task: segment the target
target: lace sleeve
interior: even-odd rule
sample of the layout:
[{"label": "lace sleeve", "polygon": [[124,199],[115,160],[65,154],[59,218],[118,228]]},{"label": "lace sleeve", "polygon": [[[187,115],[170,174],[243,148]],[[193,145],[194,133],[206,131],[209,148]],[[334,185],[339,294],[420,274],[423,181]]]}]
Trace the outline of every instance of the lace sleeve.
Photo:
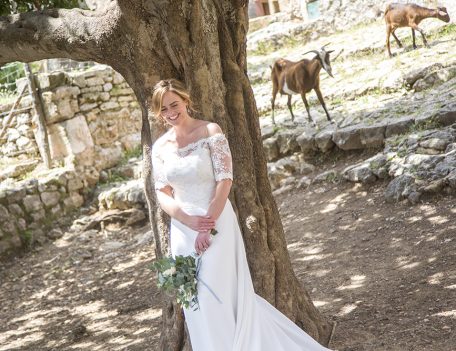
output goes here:
[{"label": "lace sleeve", "polygon": [[163,160],[159,152],[159,148],[158,145],[154,145],[152,149],[152,161],[153,173],[153,177],[155,188],[155,190],[159,190],[164,188],[169,185],[166,175],[164,171],[164,165]]},{"label": "lace sleeve", "polygon": [[233,179],[232,170],[232,160],[228,142],[226,138],[223,134],[219,133],[209,137],[208,142],[211,153],[211,157],[212,161],[215,179],[216,181],[220,181],[226,179]]}]

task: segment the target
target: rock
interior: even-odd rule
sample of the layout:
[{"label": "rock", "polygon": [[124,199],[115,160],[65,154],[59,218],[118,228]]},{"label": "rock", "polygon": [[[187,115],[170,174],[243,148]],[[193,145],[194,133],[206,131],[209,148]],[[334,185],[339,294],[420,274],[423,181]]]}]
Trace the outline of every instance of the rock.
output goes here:
[{"label": "rock", "polygon": [[363,149],[365,146],[362,144],[360,134],[360,126],[352,126],[336,130],[333,135],[333,141],[340,149],[344,150],[348,150]]},{"label": "rock", "polygon": [[2,223],[9,220],[10,219],[10,215],[7,209],[7,208],[0,204],[0,222],[2,222]]},{"label": "rock", "polygon": [[263,140],[263,148],[265,152],[268,163],[277,160],[279,157],[279,149],[277,143],[277,137],[272,137],[267,139]]},{"label": "rock", "polygon": [[326,171],[316,176],[312,181],[312,183],[319,183],[329,181],[327,182],[332,182],[336,181],[340,178],[340,174],[338,172],[331,170],[327,171]]},{"label": "rock", "polygon": [[27,212],[34,212],[39,211],[43,209],[43,205],[40,199],[40,195],[28,195],[24,197],[23,202],[25,208]]},{"label": "rock", "polygon": [[17,164],[15,164],[4,167],[0,172],[0,180],[2,180],[8,178],[15,178],[32,171],[36,167],[39,162],[40,161],[34,160],[27,160]]},{"label": "rock", "polygon": [[385,191],[385,200],[390,203],[392,202],[399,201],[403,199],[408,197],[411,193],[417,191],[414,178],[409,175],[400,175],[389,183]]},{"label": "rock", "polygon": [[435,138],[431,138],[426,140],[419,142],[419,145],[424,148],[436,149],[437,150],[442,151],[446,149],[447,145],[451,143],[453,141],[448,139]]},{"label": "rock", "polygon": [[130,209],[136,207],[140,208],[144,207],[146,202],[143,187],[142,180],[132,180],[125,183],[118,187],[114,187],[103,192],[98,195],[98,201],[100,209]]},{"label": "rock", "polygon": [[318,150],[317,146],[315,142],[315,134],[313,131],[309,130],[305,130],[302,134],[298,136],[296,140],[300,148],[302,153],[306,154],[310,154],[317,150]]},{"label": "rock", "polygon": [[53,229],[52,229],[45,234],[49,239],[54,240],[62,237],[63,235],[63,231],[61,229],[55,228]]},{"label": "rock", "polygon": [[[21,207],[17,204],[10,204],[8,207],[9,212],[16,216],[17,217],[24,217],[24,213]],[[1,218],[1,206],[0,208],[0,220]]]},{"label": "rock", "polygon": [[32,217],[34,222],[41,223],[41,222],[45,217],[46,219],[46,214],[44,209],[40,209],[32,213],[31,214]]},{"label": "rock", "polygon": [[277,144],[279,151],[279,155],[283,155],[281,156],[287,155],[294,152],[299,151],[299,146],[297,140],[297,135],[295,131],[283,131],[285,132],[280,132],[276,134],[277,140]]},{"label": "rock", "polygon": [[84,202],[84,198],[78,193],[76,192],[72,192],[71,194],[70,192],[71,205],[75,207],[76,208],[78,208],[82,206]]},{"label": "rock", "polygon": [[438,179],[433,181],[427,185],[421,188],[420,190],[425,193],[435,194],[441,192],[445,185],[445,180],[443,179]]},{"label": "rock", "polygon": [[31,142],[32,141],[28,138],[24,136],[20,136],[16,141],[17,146],[21,149],[22,149],[28,146]]},{"label": "rock", "polygon": [[335,144],[332,139],[333,137],[333,131],[322,131],[315,136],[315,143],[319,150],[323,152],[327,152],[331,150],[335,145]]},{"label": "rock", "polygon": [[311,178],[307,177],[308,176],[303,176],[302,178],[298,180],[297,187],[299,189],[304,189],[308,187],[309,187],[312,182]]},{"label": "rock", "polygon": [[456,106],[454,106],[453,109],[448,108],[440,111],[434,116],[435,120],[442,125],[447,126],[456,123]]},{"label": "rock", "polygon": [[6,191],[6,195],[8,202],[8,204],[18,203],[22,201],[22,200],[26,195],[26,189],[24,188],[16,188],[12,189],[7,189]]},{"label": "rock", "polygon": [[87,86],[91,87],[96,86],[103,86],[105,84],[104,80],[100,77],[94,77],[86,79],[86,82]]},{"label": "rock", "polygon": [[453,189],[456,189],[456,170],[452,170],[446,177],[445,180],[448,185]]},{"label": "rock", "polygon": [[154,238],[152,230],[147,232],[143,234],[139,234],[134,237],[134,240],[136,240],[136,245],[139,246],[145,245],[150,243],[154,242]]},{"label": "rock", "polygon": [[414,123],[414,119],[411,117],[407,117],[392,121],[388,121],[385,132],[385,137],[387,138],[394,135],[403,134],[410,130],[411,127]]},{"label": "rock", "polygon": [[60,197],[60,193],[55,191],[51,192],[45,192],[41,193],[41,200],[45,207],[49,208],[54,206],[59,203]]},{"label": "rock", "polygon": [[141,137],[139,133],[134,133],[136,134],[131,134],[124,136],[120,139],[120,141],[125,150],[133,150],[141,146]]},{"label": "rock", "polygon": [[433,72],[426,74],[422,79],[418,79],[413,86],[414,91],[422,91],[432,86],[446,82],[456,76],[456,66],[452,66],[454,67],[443,68]]},{"label": "rock", "polygon": [[77,190],[82,189],[84,186],[82,179],[78,178],[73,178],[75,179],[69,179],[68,181],[68,185],[67,187],[69,192],[73,192]]},{"label": "rock", "polygon": [[269,138],[275,135],[277,131],[277,127],[273,125],[268,125],[261,127],[261,134],[262,140],[268,139]]},{"label": "rock", "polygon": [[415,87],[414,86],[414,84],[420,79],[422,79],[427,75],[435,71],[439,70],[443,68],[443,65],[440,63],[435,63],[426,67],[417,69],[405,74],[404,77],[405,86],[409,88]]},{"label": "rock", "polygon": [[376,177],[370,168],[369,162],[364,164],[358,165],[353,167],[353,166],[346,169],[342,173],[347,180],[354,182],[368,183],[372,183],[376,181]]},{"label": "rock", "polygon": [[68,78],[65,72],[54,72],[52,73],[40,73],[36,75],[37,80],[37,84],[40,88],[42,90],[52,90],[63,85],[67,84],[68,80]]},{"label": "rock", "polygon": [[112,90],[113,86],[111,83],[105,83],[103,86],[103,91],[108,92]]},{"label": "rock", "polygon": [[361,128],[359,134],[360,132],[360,140],[361,144],[368,148],[373,148],[382,146],[384,142],[386,126],[377,124],[379,125],[366,126]]}]

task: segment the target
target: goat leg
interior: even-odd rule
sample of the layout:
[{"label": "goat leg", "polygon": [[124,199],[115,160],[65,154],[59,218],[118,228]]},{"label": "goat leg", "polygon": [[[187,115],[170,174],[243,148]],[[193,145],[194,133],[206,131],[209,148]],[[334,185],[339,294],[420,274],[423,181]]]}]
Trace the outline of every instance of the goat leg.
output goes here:
[{"label": "goat leg", "polygon": [[417,30],[421,34],[423,41],[423,43],[425,47],[429,47],[426,39],[424,33],[424,31],[416,25],[415,24],[412,28],[412,30]]},{"label": "goat leg", "polygon": [[272,122],[274,126],[275,124],[274,110],[275,108],[275,99],[276,95],[274,94],[271,100],[272,110]]},{"label": "goat leg", "polygon": [[428,48],[429,46],[425,37],[424,32],[422,29],[417,27],[417,29],[421,34],[423,40],[424,46]]},{"label": "goat leg", "polygon": [[294,117],[295,119],[292,109],[291,101],[292,95],[286,95],[288,96],[287,105],[290,111],[292,119],[292,122],[294,122]]},{"label": "goat leg", "polygon": [[326,107],[323,97],[319,88],[317,87],[316,86],[315,91],[316,93],[319,101],[323,108],[326,114],[328,121],[332,121]]},{"label": "goat leg", "polygon": [[389,57],[391,58],[392,56],[390,48],[390,40],[391,28],[392,27],[388,26],[386,28],[387,35],[386,36],[386,46]]},{"label": "goat leg", "polygon": [[306,97],[304,93],[302,93],[301,96],[303,101],[305,105],[306,110],[308,115],[308,118],[311,123],[311,124],[315,125],[315,123],[312,118],[310,114],[310,110],[309,105],[307,101]]},{"label": "goat leg", "polygon": [[413,47],[415,49],[417,49],[415,37],[415,31],[412,27],[411,31],[412,30]]},{"label": "goat leg", "polygon": [[403,46],[399,39],[397,37],[394,30],[393,32],[392,30],[392,34],[397,43],[400,49],[401,48],[403,47]]}]

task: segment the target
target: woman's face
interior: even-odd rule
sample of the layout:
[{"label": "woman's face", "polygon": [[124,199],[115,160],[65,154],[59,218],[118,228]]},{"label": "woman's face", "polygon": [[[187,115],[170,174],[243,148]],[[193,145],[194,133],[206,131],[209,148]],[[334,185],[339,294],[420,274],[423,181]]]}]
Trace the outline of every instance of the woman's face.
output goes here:
[{"label": "woman's face", "polygon": [[161,109],[160,114],[165,121],[173,126],[178,124],[184,119],[188,117],[187,108],[187,104],[180,96],[173,92],[167,91],[163,96]]}]

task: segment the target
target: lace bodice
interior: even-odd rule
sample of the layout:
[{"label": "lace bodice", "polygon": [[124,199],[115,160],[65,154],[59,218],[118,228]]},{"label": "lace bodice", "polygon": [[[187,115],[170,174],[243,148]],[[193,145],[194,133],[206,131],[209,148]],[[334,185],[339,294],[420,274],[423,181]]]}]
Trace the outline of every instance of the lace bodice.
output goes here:
[{"label": "lace bodice", "polygon": [[220,133],[204,138],[176,150],[167,140],[166,134],[157,140],[152,149],[152,160],[155,189],[159,190],[169,185],[173,188],[175,199],[180,203],[183,208],[196,207],[207,209],[214,193],[216,182],[225,179],[233,179],[232,172],[232,160],[228,142],[223,134]]}]

